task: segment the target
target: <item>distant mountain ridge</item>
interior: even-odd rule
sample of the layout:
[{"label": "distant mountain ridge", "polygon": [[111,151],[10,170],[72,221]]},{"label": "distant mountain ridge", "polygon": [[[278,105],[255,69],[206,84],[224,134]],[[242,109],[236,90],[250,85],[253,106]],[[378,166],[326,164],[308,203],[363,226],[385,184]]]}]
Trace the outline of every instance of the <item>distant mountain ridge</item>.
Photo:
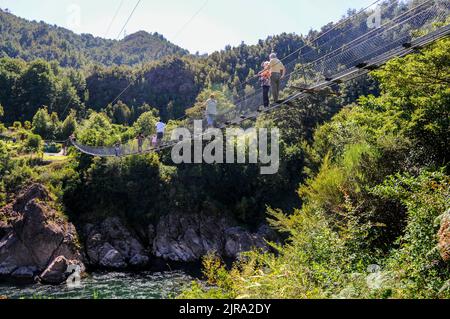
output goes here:
[{"label": "distant mountain ridge", "polygon": [[180,56],[189,54],[188,51],[170,42],[158,33],[149,33],[142,31],[132,34],[119,41],[105,39],[88,34],[79,35],[67,29],[42,22],[29,21],[4,10],[0,9],[0,57],[20,58],[29,61],[39,58],[49,61],[56,60],[64,67],[80,67],[92,64],[101,64],[106,66],[117,65],[134,65],[174,55]]}]

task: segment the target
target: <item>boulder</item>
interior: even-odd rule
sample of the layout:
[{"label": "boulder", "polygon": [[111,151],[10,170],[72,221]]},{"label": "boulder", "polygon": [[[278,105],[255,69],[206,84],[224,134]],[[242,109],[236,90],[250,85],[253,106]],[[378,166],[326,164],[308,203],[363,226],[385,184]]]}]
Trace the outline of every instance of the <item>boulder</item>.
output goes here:
[{"label": "boulder", "polygon": [[0,279],[6,279],[11,276],[11,275],[18,267],[14,265],[11,265],[5,262],[5,263],[0,264]]},{"label": "boulder", "polygon": [[147,252],[142,245],[129,229],[127,229],[119,218],[109,218],[95,225],[87,225],[85,228],[85,245],[88,258],[90,263],[93,267],[118,270],[122,269],[126,269],[130,267],[144,267],[149,264],[150,259]]},{"label": "boulder", "polygon": [[144,255],[136,254],[130,259],[129,263],[132,267],[137,268],[142,268],[148,265],[150,261],[150,259],[149,257]]},{"label": "boulder", "polygon": [[68,279],[69,275],[72,275],[68,271],[69,266],[74,265],[82,266],[75,260],[69,260],[63,256],[60,256],[55,259],[39,277],[41,282],[45,284],[56,285],[63,283]]},{"label": "boulder", "polygon": [[250,251],[254,249],[266,249],[267,247],[265,241],[263,237],[257,234],[252,234],[241,227],[234,227],[226,230],[225,235],[225,257],[232,258],[238,258],[241,253]]},{"label": "boulder", "polygon": [[47,268],[57,256],[63,256],[68,259],[77,261],[84,269],[82,258],[78,244],[78,237],[74,226],[59,216],[58,212],[53,207],[53,200],[46,189],[41,184],[34,184],[23,191],[13,203],[0,210],[0,214],[5,220],[0,226],[0,268],[0,277],[10,279],[32,279]]},{"label": "boulder", "polygon": [[14,281],[18,282],[25,283],[33,282],[38,271],[39,270],[35,267],[31,266],[32,267],[20,267],[16,269],[11,273],[11,278],[15,280]]},{"label": "boulder", "polygon": [[125,269],[129,266],[125,260],[124,256],[123,256],[113,247],[109,244],[107,243],[101,248],[100,253],[99,263],[98,265],[103,268],[112,269]]},{"label": "boulder", "polygon": [[441,224],[441,227],[438,235],[439,239],[439,245],[440,253],[444,261],[449,262],[450,262],[450,210],[444,214]]},{"label": "boulder", "polygon": [[268,225],[266,224],[264,224],[260,226],[258,230],[257,235],[264,239],[265,241],[274,242],[280,242],[280,238],[278,233],[272,228]]}]

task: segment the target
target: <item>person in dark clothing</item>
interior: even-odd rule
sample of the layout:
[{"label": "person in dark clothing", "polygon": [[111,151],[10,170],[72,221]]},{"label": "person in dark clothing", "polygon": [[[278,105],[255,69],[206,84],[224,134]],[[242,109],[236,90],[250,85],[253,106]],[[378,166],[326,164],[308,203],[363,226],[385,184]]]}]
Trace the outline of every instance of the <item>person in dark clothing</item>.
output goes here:
[{"label": "person in dark clothing", "polygon": [[143,149],[143,145],[145,138],[143,134],[144,133],[140,133],[137,137],[138,145],[138,152],[141,153],[142,153]]},{"label": "person in dark clothing", "polygon": [[118,143],[115,143],[114,147],[115,151],[115,156],[118,157],[120,156],[120,146],[121,146],[120,142],[116,142]]}]

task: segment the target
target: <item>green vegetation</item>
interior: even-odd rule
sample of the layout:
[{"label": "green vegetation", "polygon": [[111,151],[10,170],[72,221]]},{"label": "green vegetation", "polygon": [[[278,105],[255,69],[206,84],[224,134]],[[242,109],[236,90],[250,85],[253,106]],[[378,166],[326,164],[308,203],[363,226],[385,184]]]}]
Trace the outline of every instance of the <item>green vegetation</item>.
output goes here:
[{"label": "green vegetation", "polygon": [[287,243],[281,246],[273,244],[278,254],[251,252],[228,271],[219,258],[212,255],[205,259],[204,264],[209,287],[196,283],[180,297],[207,298],[434,298],[449,298],[450,268],[442,260],[436,247],[440,216],[450,208],[448,200],[450,193],[448,170],[448,156],[442,146],[449,145],[449,96],[450,57],[448,39],[437,43],[422,53],[395,60],[372,75],[381,82],[382,96],[361,97],[358,103],[345,108],[315,131],[313,141],[303,145],[307,164],[305,172],[308,177],[299,189],[303,205],[287,216],[280,210],[269,209],[272,225],[289,236]]},{"label": "green vegetation", "polygon": [[36,175],[27,163],[28,159],[22,158],[13,158],[18,155],[19,150],[17,146],[11,145],[11,142],[0,141],[0,205],[4,205],[21,189],[19,188]]},{"label": "green vegetation", "polygon": [[[77,225],[107,216],[121,216],[138,232],[168,212],[176,212],[230,215],[248,228],[257,228],[269,217],[271,225],[284,234],[285,242],[272,245],[276,253],[257,251],[248,253],[230,269],[214,253],[204,259],[206,285],[197,282],[180,297],[207,298],[450,298],[450,267],[442,261],[436,248],[440,216],[449,209],[450,183],[448,172],[450,81],[450,39],[442,40],[415,54],[389,62],[386,66],[370,75],[341,85],[342,97],[323,91],[262,116],[256,122],[257,127],[278,127],[281,131],[281,165],[278,174],[262,176],[258,165],[173,165],[169,151],[125,158],[92,158],[69,148],[67,156],[51,156],[43,152],[58,153],[64,145],[45,140],[64,140],[74,134],[80,143],[90,146],[109,146],[134,139],[140,131],[148,136],[155,133],[155,124],[159,119],[169,121],[168,130],[203,115],[205,99],[214,91],[222,111],[235,107],[231,102],[254,88],[250,84],[242,89],[242,83],[253,77],[272,49],[285,57],[319,34],[313,31],[305,37],[289,34],[272,37],[253,46],[243,45],[203,57],[186,55],[157,35],[139,33],[119,42],[96,39],[87,35],[78,36],[43,23],[29,23],[0,10],[0,54],[0,115],[4,124],[0,124],[0,206],[10,202],[25,184],[36,182],[44,183],[56,197],[65,214]],[[343,30],[357,35],[366,32],[366,16],[326,35],[323,50],[338,47],[345,42]],[[158,55],[146,41],[155,38],[165,49]],[[405,9],[406,4],[399,4],[391,14],[395,16]],[[312,60],[316,55],[315,48],[306,46]],[[131,46],[119,53],[116,46]],[[187,114],[186,121],[173,120]],[[141,44],[150,49],[140,53]]]},{"label": "green vegetation", "polygon": [[163,36],[157,33],[150,34],[145,32],[139,32],[128,36],[120,41],[102,39],[88,34],[78,35],[66,29],[50,25],[43,22],[28,21],[0,9],[0,57],[13,57],[31,61],[36,59],[57,60],[61,66],[77,68],[95,63],[107,65],[118,64],[127,64],[132,65],[151,60],[156,60],[169,55],[184,55],[188,52],[167,41]]}]

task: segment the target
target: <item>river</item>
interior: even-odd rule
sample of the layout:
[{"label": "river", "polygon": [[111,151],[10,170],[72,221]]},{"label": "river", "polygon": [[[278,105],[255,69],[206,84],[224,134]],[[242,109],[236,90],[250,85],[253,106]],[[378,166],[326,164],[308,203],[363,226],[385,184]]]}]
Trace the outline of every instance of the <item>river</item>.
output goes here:
[{"label": "river", "polygon": [[17,299],[21,298],[30,299],[91,299],[95,298],[102,299],[165,299],[173,297],[178,294],[195,279],[183,271],[171,271],[173,272],[156,273],[152,272],[130,273],[95,273],[91,274],[82,280],[80,286],[70,287],[66,285],[54,286],[47,286],[38,284],[23,286],[0,284],[0,296],[4,296],[11,299]]}]

